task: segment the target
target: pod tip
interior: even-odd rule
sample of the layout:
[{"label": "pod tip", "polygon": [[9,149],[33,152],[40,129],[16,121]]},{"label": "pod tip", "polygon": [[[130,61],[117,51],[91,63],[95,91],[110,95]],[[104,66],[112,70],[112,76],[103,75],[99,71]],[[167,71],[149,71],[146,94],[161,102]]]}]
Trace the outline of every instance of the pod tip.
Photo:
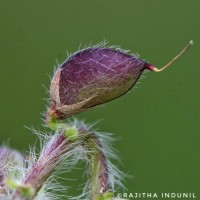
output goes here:
[{"label": "pod tip", "polygon": [[190,40],[189,44],[192,45],[194,44],[193,40]]},{"label": "pod tip", "polygon": [[155,72],[160,72],[165,70],[166,69],[179,58],[193,45],[193,40],[190,40],[188,44],[189,45],[186,45],[184,49],[177,55],[168,63],[163,67],[161,69],[157,69],[157,68],[151,65],[147,66],[148,69]]}]

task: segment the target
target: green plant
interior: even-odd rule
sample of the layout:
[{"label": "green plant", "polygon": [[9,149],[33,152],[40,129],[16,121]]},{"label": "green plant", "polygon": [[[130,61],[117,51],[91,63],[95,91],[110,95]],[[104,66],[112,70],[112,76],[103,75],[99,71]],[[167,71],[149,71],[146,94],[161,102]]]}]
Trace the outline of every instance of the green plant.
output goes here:
[{"label": "green plant", "polygon": [[77,52],[66,60],[55,72],[51,82],[50,93],[50,101],[45,118],[46,126],[50,128],[50,134],[35,132],[40,139],[41,149],[38,155],[34,148],[30,151],[29,155],[25,156],[16,151],[4,146],[0,148],[0,199],[4,200],[9,199],[16,200],[49,199],[60,199],[58,192],[66,189],[54,178],[63,171],[68,171],[73,170],[74,166],[81,160],[87,162],[87,170],[88,180],[84,187],[83,192],[79,197],[75,197],[70,199],[80,199],[103,200],[116,199],[113,194],[116,190],[116,186],[123,187],[122,181],[125,175],[111,163],[111,158],[116,158],[111,148],[112,137],[109,134],[96,132],[92,127],[76,119],[72,120],[68,120],[69,117],[93,107],[120,97],[127,92],[134,86],[145,69],[157,72],[163,71],[169,66],[192,45],[192,40],[174,59],[161,69],[157,68],[134,55],[115,46],[106,47],[104,43],[89,47]]}]

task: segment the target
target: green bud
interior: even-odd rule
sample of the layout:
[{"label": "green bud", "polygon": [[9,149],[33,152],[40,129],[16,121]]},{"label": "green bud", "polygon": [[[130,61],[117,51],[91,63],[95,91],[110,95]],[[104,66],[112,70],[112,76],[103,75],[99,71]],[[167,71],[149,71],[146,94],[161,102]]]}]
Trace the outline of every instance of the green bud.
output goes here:
[{"label": "green bud", "polygon": [[75,127],[68,127],[70,128],[66,128],[65,132],[65,136],[71,140],[77,140],[78,138],[78,133],[79,133],[77,128]]}]

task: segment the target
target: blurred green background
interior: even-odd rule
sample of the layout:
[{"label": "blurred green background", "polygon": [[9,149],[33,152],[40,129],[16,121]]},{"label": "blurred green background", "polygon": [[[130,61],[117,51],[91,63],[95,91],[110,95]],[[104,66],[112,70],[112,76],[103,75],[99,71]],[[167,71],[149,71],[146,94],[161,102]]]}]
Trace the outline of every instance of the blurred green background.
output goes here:
[{"label": "blurred green background", "polygon": [[[0,136],[1,143],[8,143],[14,148],[24,151],[28,151],[30,145],[35,143],[37,137],[23,126],[42,128],[41,113],[45,111],[45,98],[49,97],[42,85],[48,88],[50,81],[48,75],[52,75],[56,60],[61,63],[67,56],[66,51],[73,52],[77,50],[80,44],[86,45],[107,39],[111,45],[119,45],[123,48],[140,54],[140,57],[159,67],[164,65],[184,47],[190,39],[194,40],[194,47],[169,69],[162,73],[146,73],[146,78],[142,80],[140,85],[123,97],[99,107],[90,110],[77,116],[89,123],[101,120],[96,126],[100,130],[114,133],[117,140],[114,145],[122,162],[117,162],[121,170],[132,176],[124,181],[129,193],[142,192],[195,192],[196,196],[200,198],[200,94],[200,68],[199,64],[200,40],[200,0],[176,0],[171,1],[157,0],[61,0],[57,1],[53,0],[34,1],[20,0],[16,1],[6,0],[0,0],[0,70],[1,80],[0,89],[1,93],[0,104],[1,119]],[[78,181],[70,181],[66,184],[74,187],[69,194],[74,195],[79,193],[78,185],[81,181],[82,169],[70,173],[70,178],[78,178]]]}]

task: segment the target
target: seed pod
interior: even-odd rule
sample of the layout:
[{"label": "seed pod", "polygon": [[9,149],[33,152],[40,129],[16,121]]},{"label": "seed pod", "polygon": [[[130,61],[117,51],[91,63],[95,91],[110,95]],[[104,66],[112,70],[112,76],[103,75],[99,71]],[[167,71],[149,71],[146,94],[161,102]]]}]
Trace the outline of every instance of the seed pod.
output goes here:
[{"label": "seed pod", "polygon": [[145,69],[157,72],[163,71],[165,69],[170,65],[192,45],[192,40],[172,61],[170,61],[167,65],[160,69],[158,69],[152,65],[140,59],[136,56],[127,54],[127,52],[113,48],[97,47],[89,48],[78,52],[65,61],[57,71],[54,76],[51,82],[50,94],[51,98],[51,104],[47,114],[47,121],[53,118],[57,120],[66,118],[86,110],[89,108],[93,107],[112,100],[121,96],[130,90],[135,84]]}]

